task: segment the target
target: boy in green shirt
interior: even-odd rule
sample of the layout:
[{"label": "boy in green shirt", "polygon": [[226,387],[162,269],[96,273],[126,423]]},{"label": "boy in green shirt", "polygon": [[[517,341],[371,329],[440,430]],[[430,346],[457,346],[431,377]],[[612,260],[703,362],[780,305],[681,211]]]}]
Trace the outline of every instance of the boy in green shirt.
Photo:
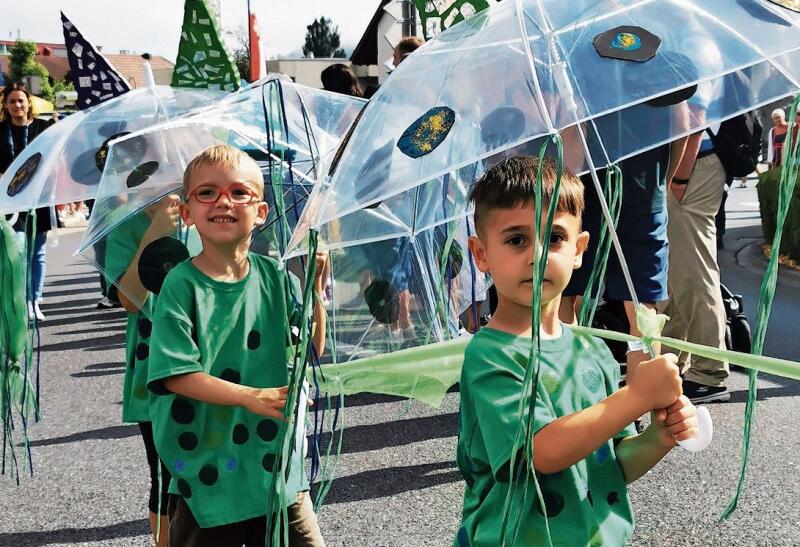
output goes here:
[{"label": "boy in green shirt", "polygon": [[[290,281],[286,270],[273,259],[249,253],[252,229],[266,221],[268,208],[263,200],[264,184],[260,168],[248,155],[232,146],[220,145],[203,151],[189,163],[185,171],[181,215],[185,224],[196,227],[204,248],[199,255],[174,267],[167,275],[159,296],[153,327],[148,380],[155,441],[158,452],[171,472],[169,545],[218,546],[264,545],[267,524],[266,508],[278,446],[279,423],[287,397],[287,347],[291,345],[290,317],[299,315],[288,290]],[[324,545],[307,490],[301,445],[292,451],[291,473],[287,480],[290,543],[294,545]],[[325,255],[319,253],[317,259],[314,346],[322,353],[326,318],[321,300]]]},{"label": "boy in green shirt", "polygon": [[[583,184],[568,171],[563,172],[542,287],[540,366],[534,405],[533,454],[520,454],[516,461],[533,466],[545,501],[542,508],[532,482],[519,508],[519,529],[506,528],[506,545],[546,545],[545,513],[554,545],[623,545],[633,530],[633,518],[625,486],[652,468],[678,441],[696,436],[697,424],[694,407],[682,394],[676,356],[670,354],[642,363],[627,386],[618,389],[619,367],[601,340],[576,335],[557,320],[560,297],[574,269],[578,268],[590,235],[581,231]],[[457,462],[466,483],[461,525],[453,544],[459,547],[499,546],[505,505],[509,487],[509,466],[520,421],[519,408],[531,341],[532,266],[535,252],[541,252],[541,244],[534,239],[534,221],[544,224],[557,173],[554,161],[516,156],[488,169],[471,191],[477,235],[468,241],[479,270],[491,274],[498,294],[498,306],[488,325],[474,336],[466,350],[461,379],[461,405]],[[538,170],[542,171],[543,218],[534,220],[534,192]],[[636,418],[654,409],[652,424],[638,437],[630,425]]]}]

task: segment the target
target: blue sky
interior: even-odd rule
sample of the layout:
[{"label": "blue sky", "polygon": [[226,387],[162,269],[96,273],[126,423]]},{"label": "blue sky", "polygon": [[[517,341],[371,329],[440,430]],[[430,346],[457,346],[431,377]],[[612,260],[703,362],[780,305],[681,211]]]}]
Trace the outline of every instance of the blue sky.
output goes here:
[{"label": "blue sky", "polygon": [[[184,0],[34,0],[24,1],[4,0],[0,22],[0,40],[16,39],[18,28],[22,38],[37,41],[63,43],[59,12],[63,10],[89,41],[103,46],[104,52],[113,53],[124,50],[162,55],[173,62],[176,56],[183,13]],[[251,0],[251,7],[257,14],[268,57],[287,56],[299,52],[302,46],[307,25],[320,16],[330,17],[339,28],[343,45],[350,52],[360,39],[380,0]],[[232,31],[246,21],[246,0],[221,0],[223,30]],[[232,38],[226,37],[230,48],[234,47]]]}]

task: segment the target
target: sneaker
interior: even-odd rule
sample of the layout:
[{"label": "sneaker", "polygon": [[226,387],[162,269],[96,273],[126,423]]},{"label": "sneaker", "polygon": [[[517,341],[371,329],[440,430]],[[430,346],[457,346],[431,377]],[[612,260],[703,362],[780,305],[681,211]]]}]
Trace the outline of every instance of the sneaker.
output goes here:
[{"label": "sneaker", "polygon": [[46,318],[40,308],[40,303],[39,301],[35,301],[33,305],[33,309],[34,313],[35,316],[38,321],[44,321]]},{"label": "sneaker", "polygon": [[34,310],[33,303],[29,301],[27,304],[28,317],[29,321],[33,321],[35,314]]},{"label": "sneaker", "polygon": [[730,393],[725,385],[717,387],[704,385],[684,378],[683,383],[683,393],[689,398],[692,403],[722,402],[730,400]]},{"label": "sneaker", "polygon": [[412,326],[402,329],[402,337],[404,341],[409,342],[416,340],[417,336],[416,332],[415,327]]},{"label": "sneaker", "polygon": [[97,309],[109,309],[121,307],[121,303],[117,301],[109,299],[108,297],[103,297],[96,305]]}]

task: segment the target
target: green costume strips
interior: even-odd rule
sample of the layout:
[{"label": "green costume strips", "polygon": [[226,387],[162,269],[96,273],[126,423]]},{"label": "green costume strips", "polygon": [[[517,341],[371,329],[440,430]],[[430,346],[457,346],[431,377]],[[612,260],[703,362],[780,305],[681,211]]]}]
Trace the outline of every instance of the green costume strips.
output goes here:
[{"label": "green costume strips", "polygon": [[[21,439],[27,457],[29,453],[27,424],[31,414],[38,421],[37,399],[30,378],[30,368],[32,364],[32,339],[30,335],[25,298],[26,262],[17,245],[17,236],[4,217],[0,216],[0,410],[3,428],[2,470],[5,474],[7,457],[11,460],[10,472],[19,485],[18,463],[15,448]],[[15,431],[21,438],[15,437]]]},{"label": "green costume strips", "polygon": [[184,18],[178,54],[173,73],[172,87],[204,88],[229,91],[234,91],[240,88],[240,75],[232,56],[226,49],[216,17],[205,0],[186,0]]},{"label": "green costume strips", "polygon": [[[149,387],[154,435],[158,453],[173,475],[169,491],[183,497],[201,527],[212,527],[257,517],[266,513],[267,497],[272,485],[272,471],[278,449],[280,424],[275,420],[256,415],[243,408],[208,404],[171,394],[160,380],[185,373],[204,372],[231,382],[254,387],[276,387],[288,385],[287,348],[290,343],[289,322],[298,316],[285,295],[288,274],[274,260],[250,253],[250,273],[241,281],[230,283],[216,281],[203,274],[189,261],[177,265],[166,278],[158,300],[150,347]],[[292,464],[283,505],[295,503],[297,492],[308,489],[301,452],[292,450]]]},{"label": "green costume strips", "polygon": [[[471,339],[464,337],[458,339],[375,356],[371,358],[360,359],[340,364],[327,364],[317,370],[320,391],[333,395],[367,392],[403,396],[418,400],[433,407],[440,405],[447,390],[457,382],[460,375],[464,349]],[[307,374],[309,382],[313,381],[313,371],[309,369]]]},{"label": "green costume strips", "polygon": [[[146,301],[142,312],[127,314],[125,377],[124,375],[122,420],[129,423],[150,421],[147,385],[147,363],[148,351],[147,340],[151,335],[152,325],[147,316],[152,314],[155,296],[151,294]],[[117,284],[128,269],[140,245],[141,240],[150,224],[150,218],[142,212],[127,220],[119,227],[111,232],[106,240],[105,267],[105,275],[109,283]]]},{"label": "green costume strips", "polygon": [[[457,462],[466,483],[462,524],[455,541],[457,547],[498,545],[501,534],[503,511],[509,488],[509,463],[520,421],[519,408],[525,371],[528,362],[531,340],[486,327],[475,335],[466,350],[461,380],[461,406]],[[622,545],[632,532],[633,518],[623,475],[615,457],[614,443],[612,438],[589,457],[563,471],[548,475],[536,474],[544,499],[554,545]],[[619,388],[619,366],[604,344],[596,338],[575,335],[565,327],[560,338],[541,340],[540,378],[537,384],[533,422],[534,433],[559,417],[578,412],[598,403]],[[506,538],[510,545],[541,545],[546,543],[544,511],[539,502],[532,482],[521,505],[512,509],[512,513],[520,512],[521,522],[518,535],[508,532]],[[620,439],[636,433],[631,426],[614,437]],[[518,456],[517,462],[527,462],[528,458]]]}]

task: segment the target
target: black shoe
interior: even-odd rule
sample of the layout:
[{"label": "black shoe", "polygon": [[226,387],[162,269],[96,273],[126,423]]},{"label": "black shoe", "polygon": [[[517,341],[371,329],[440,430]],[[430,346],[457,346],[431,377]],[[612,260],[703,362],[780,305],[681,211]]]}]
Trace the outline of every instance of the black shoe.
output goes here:
[{"label": "black shoe", "polygon": [[730,394],[726,386],[717,387],[704,385],[684,378],[683,383],[683,392],[685,396],[689,398],[692,403],[722,402],[730,400]]},{"label": "black shoe", "polygon": [[103,297],[96,305],[97,309],[109,309],[118,308],[122,306],[120,302],[112,300],[107,297]]}]

